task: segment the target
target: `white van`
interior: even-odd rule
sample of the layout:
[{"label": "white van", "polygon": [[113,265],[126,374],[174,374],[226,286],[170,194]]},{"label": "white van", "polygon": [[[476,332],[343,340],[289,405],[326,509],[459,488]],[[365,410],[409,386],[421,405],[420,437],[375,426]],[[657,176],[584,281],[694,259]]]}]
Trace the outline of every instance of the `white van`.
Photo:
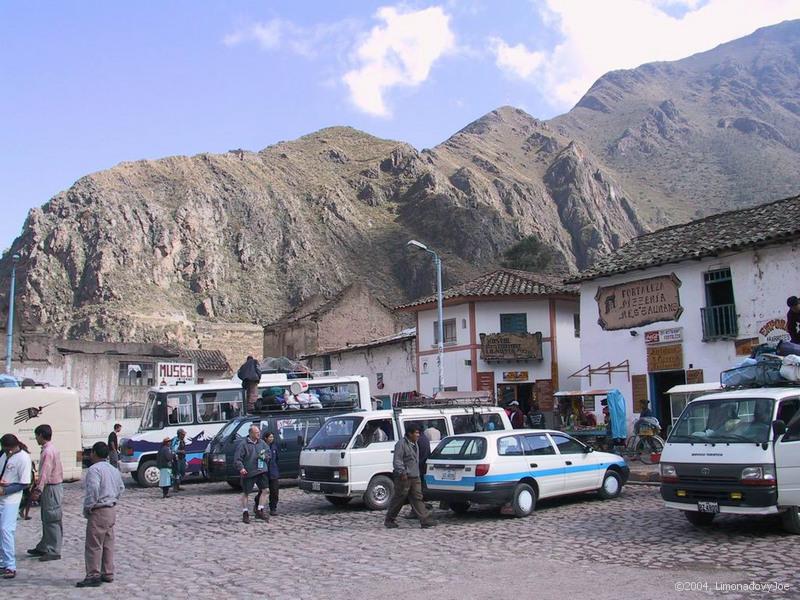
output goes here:
[{"label": "white van", "polygon": [[0,388],[0,422],[6,423],[4,429],[0,434],[13,433],[28,447],[32,459],[38,464],[40,449],[33,432],[38,425],[47,424],[53,428],[53,443],[58,448],[61,458],[65,481],[80,480],[82,471],[81,422],[79,395],[76,391],[68,388],[58,387],[27,386]]},{"label": "white van", "polygon": [[434,449],[443,438],[456,434],[496,430],[511,430],[512,426],[504,410],[495,406],[462,406],[437,408],[405,408],[390,410],[355,412],[330,417],[302,451],[300,458],[300,489],[310,493],[323,494],[333,505],[345,505],[354,498],[362,498],[371,510],[383,510],[387,508],[393,492],[392,465],[394,447],[398,439],[405,434],[405,427],[411,422],[418,424]]},{"label": "white van", "polygon": [[800,535],[800,387],[755,388],[715,393],[699,397],[688,404],[670,433],[661,456],[661,494],[666,507],[682,510],[689,521],[696,526],[710,526],[716,514],[765,515],[780,514],[786,531]]}]

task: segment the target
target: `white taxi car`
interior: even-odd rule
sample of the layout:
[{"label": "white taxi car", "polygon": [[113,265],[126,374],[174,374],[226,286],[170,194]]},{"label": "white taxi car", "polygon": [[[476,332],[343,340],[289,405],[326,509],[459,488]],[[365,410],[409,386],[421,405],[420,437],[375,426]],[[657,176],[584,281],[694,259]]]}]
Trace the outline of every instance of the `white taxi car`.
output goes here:
[{"label": "white taxi car", "polygon": [[606,499],[618,496],[629,475],[629,469],[623,458],[615,454],[599,452],[562,432],[549,430],[514,430],[475,433],[453,436],[443,439],[428,459],[425,480],[427,488],[425,495],[426,499],[446,502],[454,512],[466,512],[471,504],[510,505],[515,515],[521,517],[531,515],[538,499],[594,491]]}]

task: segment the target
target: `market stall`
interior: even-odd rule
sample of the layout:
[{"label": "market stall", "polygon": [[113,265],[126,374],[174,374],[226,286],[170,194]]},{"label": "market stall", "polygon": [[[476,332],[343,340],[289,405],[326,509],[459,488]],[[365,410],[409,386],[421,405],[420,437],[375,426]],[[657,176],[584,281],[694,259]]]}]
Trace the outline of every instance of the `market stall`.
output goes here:
[{"label": "market stall", "polygon": [[594,447],[600,448],[611,447],[611,437],[625,439],[626,424],[624,403],[618,390],[614,389],[593,389],[577,391],[563,391],[553,394],[556,401],[556,420],[555,427]]}]

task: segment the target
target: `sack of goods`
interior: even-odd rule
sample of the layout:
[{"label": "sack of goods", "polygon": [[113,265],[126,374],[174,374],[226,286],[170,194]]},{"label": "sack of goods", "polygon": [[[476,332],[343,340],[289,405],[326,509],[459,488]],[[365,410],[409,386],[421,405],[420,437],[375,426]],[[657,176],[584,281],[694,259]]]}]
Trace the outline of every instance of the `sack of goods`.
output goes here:
[{"label": "sack of goods", "polygon": [[778,385],[785,380],[782,374],[783,359],[779,356],[768,354],[762,354],[755,358],[748,358],[741,362],[738,367],[721,372],[720,381],[723,387],[760,386]]},{"label": "sack of goods", "polygon": [[780,369],[780,374],[787,380],[793,382],[800,382],[800,356],[793,354],[783,357],[782,365]]}]

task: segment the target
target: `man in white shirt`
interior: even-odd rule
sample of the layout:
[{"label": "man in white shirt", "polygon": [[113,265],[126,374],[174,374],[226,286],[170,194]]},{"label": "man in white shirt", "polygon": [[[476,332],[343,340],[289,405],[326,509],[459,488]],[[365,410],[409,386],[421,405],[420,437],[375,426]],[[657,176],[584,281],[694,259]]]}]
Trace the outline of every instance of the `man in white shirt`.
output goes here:
[{"label": "man in white shirt", "polygon": [[15,532],[19,508],[22,497],[22,490],[29,486],[31,482],[31,471],[32,464],[30,456],[14,434],[5,434],[0,439],[0,445],[2,452],[0,459],[0,565],[3,579],[13,579],[16,575],[15,542]]}]

